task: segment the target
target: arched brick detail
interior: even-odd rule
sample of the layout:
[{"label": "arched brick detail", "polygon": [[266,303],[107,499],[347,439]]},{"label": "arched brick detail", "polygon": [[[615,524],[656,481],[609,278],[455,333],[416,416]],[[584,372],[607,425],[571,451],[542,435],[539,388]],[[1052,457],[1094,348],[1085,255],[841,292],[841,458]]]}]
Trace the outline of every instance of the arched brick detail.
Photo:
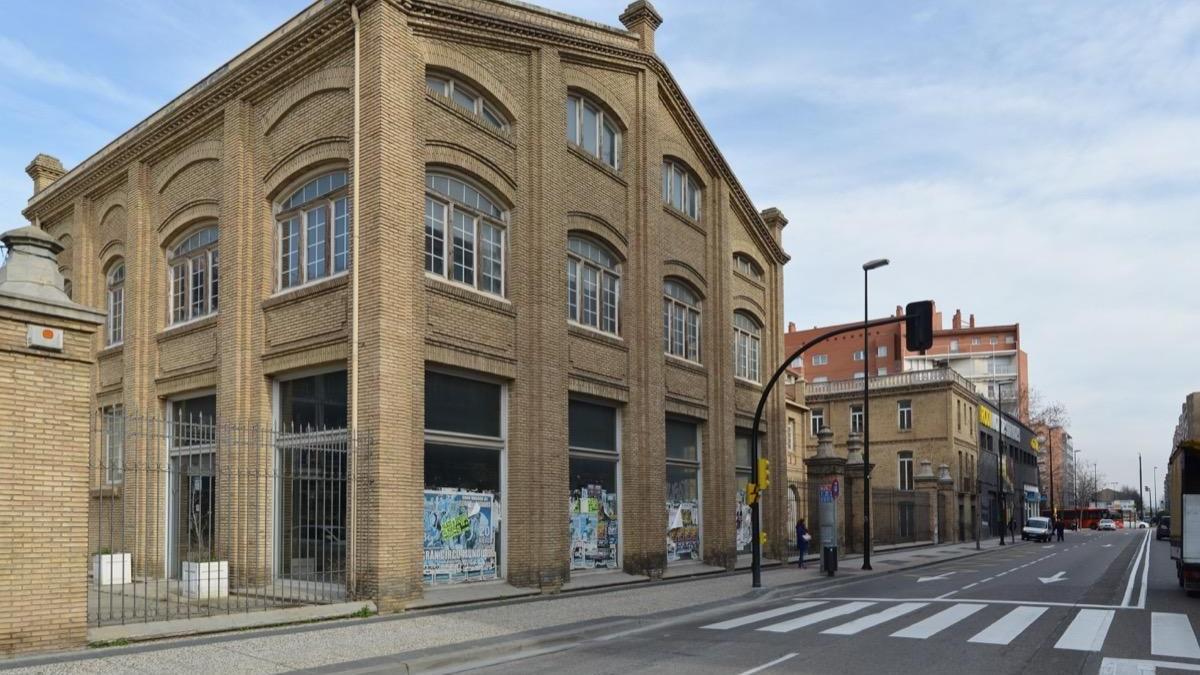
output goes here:
[{"label": "arched brick detail", "polygon": [[622,105],[618,95],[592,76],[580,69],[567,66],[563,70],[563,78],[568,90],[576,90],[592,99],[596,103],[609,109],[616,117],[619,125],[623,131],[628,130],[630,120],[634,119]]},{"label": "arched brick detail", "polygon": [[760,326],[767,327],[767,323],[764,318],[768,315],[761,304],[751,297],[744,295],[738,295],[733,298],[733,308],[734,312],[741,311],[751,316],[758,322]]},{"label": "arched brick detail", "polygon": [[107,274],[110,265],[116,260],[125,258],[125,250],[124,243],[119,240],[111,240],[101,249],[98,255],[99,269],[102,274]]},{"label": "arched brick detail", "polygon": [[[567,214],[568,235],[576,232],[586,233],[603,242],[623,261],[628,260],[628,241],[623,233],[603,218],[594,214],[584,212],[574,211]],[[564,240],[563,245],[565,250],[566,243]]]},{"label": "arched brick detail", "polygon": [[691,161],[684,155],[679,154],[679,149],[678,144],[668,143],[664,143],[667,145],[673,145],[677,146],[669,152],[665,152],[663,156],[663,161],[671,161],[680,165],[689,172],[691,176],[697,180],[700,184],[700,189],[705,190],[708,186],[708,182],[702,173],[698,171]]},{"label": "arched brick detail", "polygon": [[334,67],[312,73],[294,85],[269,107],[262,116],[262,123],[264,136],[269,134],[290,110],[304,100],[321,92],[333,90],[342,90],[349,91],[353,85],[353,69],[349,67]]},{"label": "arched brick detail", "polygon": [[219,203],[215,200],[200,200],[185,204],[166,218],[158,227],[158,240],[160,248],[165,246],[193,224],[202,220],[219,220],[220,212]]},{"label": "arched brick detail", "polygon": [[679,162],[692,171],[693,175],[707,188],[709,182],[708,177],[714,173],[711,166],[705,161],[703,154],[667,135],[664,134],[656,139],[663,154],[663,159],[671,159]]},{"label": "arched brick detail", "polygon": [[186,168],[195,163],[205,161],[220,161],[222,151],[221,142],[213,140],[196,143],[186,148],[164,164],[160,170],[156,171],[156,177],[154,183],[154,190],[156,194],[161,194],[175,177]]},{"label": "arched brick detail", "polygon": [[512,96],[500,81],[496,78],[483,66],[468,56],[438,43],[424,42],[426,64],[428,68],[461,78],[466,84],[475,88],[501,108],[500,112],[504,114],[510,124],[516,123],[519,117],[517,99]]},{"label": "arched brick detail", "polygon": [[506,202],[509,207],[515,205],[514,193],[517,187],[516,182],[495,163],[480,153],[467,147],[446,141],[429,141],[426,146],[426,171],[442,167],[465,172],[477,180],[487,189]]},{"label": "arched brick detail", "polygon": [[760,272],[765,276],[768,268],[757,255],[749,251],[742,249],[736,249],[731,255],[729,261],[732,266],[734,259],[738,256],[743,256],[754,262]]},{"label": "arched brick detail", "polygon": [[122,190],[117,190],[107,194],[101,199],[94,203],[93,210],[98,224],[103,224],[108,217],[113,208],[118,207],[124,209],[127,203],[127,194]]},{"label": "arched brick detail", "polygon": [[322,164],[335,163],[348,166],[352,152],[350,139],[343,137],[330,137],[315,140],[301,146],[280,161],[266,173],[263,179],[266,194],[273,200],[279,190],[293,182],[298,176]]},{"label": "arched brick detail", "polygon": [[707,296],[707,285],[703,276],[693,267],[689,264],[685,262],[677,260],[669,260],[664,263],[664,279],[674,277],[682,280],[692,287],[702,298]]}]

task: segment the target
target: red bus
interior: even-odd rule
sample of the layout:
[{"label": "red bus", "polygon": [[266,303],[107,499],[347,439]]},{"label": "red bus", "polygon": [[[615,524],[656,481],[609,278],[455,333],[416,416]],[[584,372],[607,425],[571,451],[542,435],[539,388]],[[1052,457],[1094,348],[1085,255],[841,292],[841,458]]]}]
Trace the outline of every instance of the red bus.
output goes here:
[{"label": "red bus", "polygon": [[[1082,509],[1059,509],[1059,516],[1063,521],[1065,527],[1074,530],[1082,528],[1087,529],[1096,529],[1101,519],[1110,518],[1109,512],[1105,509],[1091,508]],[[1042,510],[1042,517],[1053,517],[1049,510]]]}]

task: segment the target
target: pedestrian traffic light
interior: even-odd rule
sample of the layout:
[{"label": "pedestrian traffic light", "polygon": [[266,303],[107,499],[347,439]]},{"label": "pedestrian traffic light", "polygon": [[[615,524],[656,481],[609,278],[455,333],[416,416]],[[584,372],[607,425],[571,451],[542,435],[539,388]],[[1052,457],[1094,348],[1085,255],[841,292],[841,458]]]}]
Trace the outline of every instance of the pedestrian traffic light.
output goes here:
[{"label": "pedestrian traffic light", "polygon": [[761,457],[758,461],[758,467],[757,484],[760,491],[768,489],[770,482],[770,473],[769,460]]},{"label": "pedestrian traffic light", "polygon": [[906,348],[912,352],[923,352],[933,346],[933,301],[918,301],[907,304],[905,312],[906,334]]},{"label": "pedestrian traffic light", "polygon": [[746,489],[746,503],[748,506],[754,504],[757,500],[757,487],[755,483],[752,482],[747,484]]}]

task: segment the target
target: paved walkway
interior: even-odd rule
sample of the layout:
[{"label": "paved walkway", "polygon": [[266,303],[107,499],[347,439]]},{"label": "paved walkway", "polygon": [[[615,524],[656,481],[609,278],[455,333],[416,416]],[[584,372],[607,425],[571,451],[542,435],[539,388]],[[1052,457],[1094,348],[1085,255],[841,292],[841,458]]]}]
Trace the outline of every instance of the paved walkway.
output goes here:
[{"label": "paved walkway", "polygon": [[[366,619],[351,619],[290,627],[100,649],[13,661],[0,661],[0,671],[7,673],[195,672],[276,673],[436,648],[506,636],[516,640],[519,634],[615,625],[621,622],[645,622],[652,616],[684,615],[702,607],[741,598],[751,592],[749,574],[739,573],[702,577],[675,582],[642,583],[616,590],[570,593],[478,607],[418,611]],[[803,571],[793,566],[765,569],[762,582],[766,591],[801,583],[825,583],[872,574],[881,574],[976,553],[974,543],[876,553],[872,558],[874,572],[861,571],[861,558],[844,558],[835,580],[829,580],[812,565]],[[983,551],[995,548],[995,540],[983,543]]]}]

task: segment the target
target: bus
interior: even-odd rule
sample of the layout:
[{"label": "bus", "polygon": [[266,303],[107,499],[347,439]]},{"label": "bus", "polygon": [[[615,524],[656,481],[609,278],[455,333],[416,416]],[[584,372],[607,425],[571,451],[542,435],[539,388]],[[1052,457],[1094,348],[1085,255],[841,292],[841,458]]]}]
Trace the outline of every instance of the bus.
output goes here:
[{"label": "bus", "polygon": [[[1066,528],[1074,530],[1082,529],[1097,529],[1100,519],[1111,518],[1108,510],[1096,508],[1084,508],[1082,509],[1060,509],[1058,513]],[[1042,517],[1052,517],[1050,510],[1042,510]]]}]

